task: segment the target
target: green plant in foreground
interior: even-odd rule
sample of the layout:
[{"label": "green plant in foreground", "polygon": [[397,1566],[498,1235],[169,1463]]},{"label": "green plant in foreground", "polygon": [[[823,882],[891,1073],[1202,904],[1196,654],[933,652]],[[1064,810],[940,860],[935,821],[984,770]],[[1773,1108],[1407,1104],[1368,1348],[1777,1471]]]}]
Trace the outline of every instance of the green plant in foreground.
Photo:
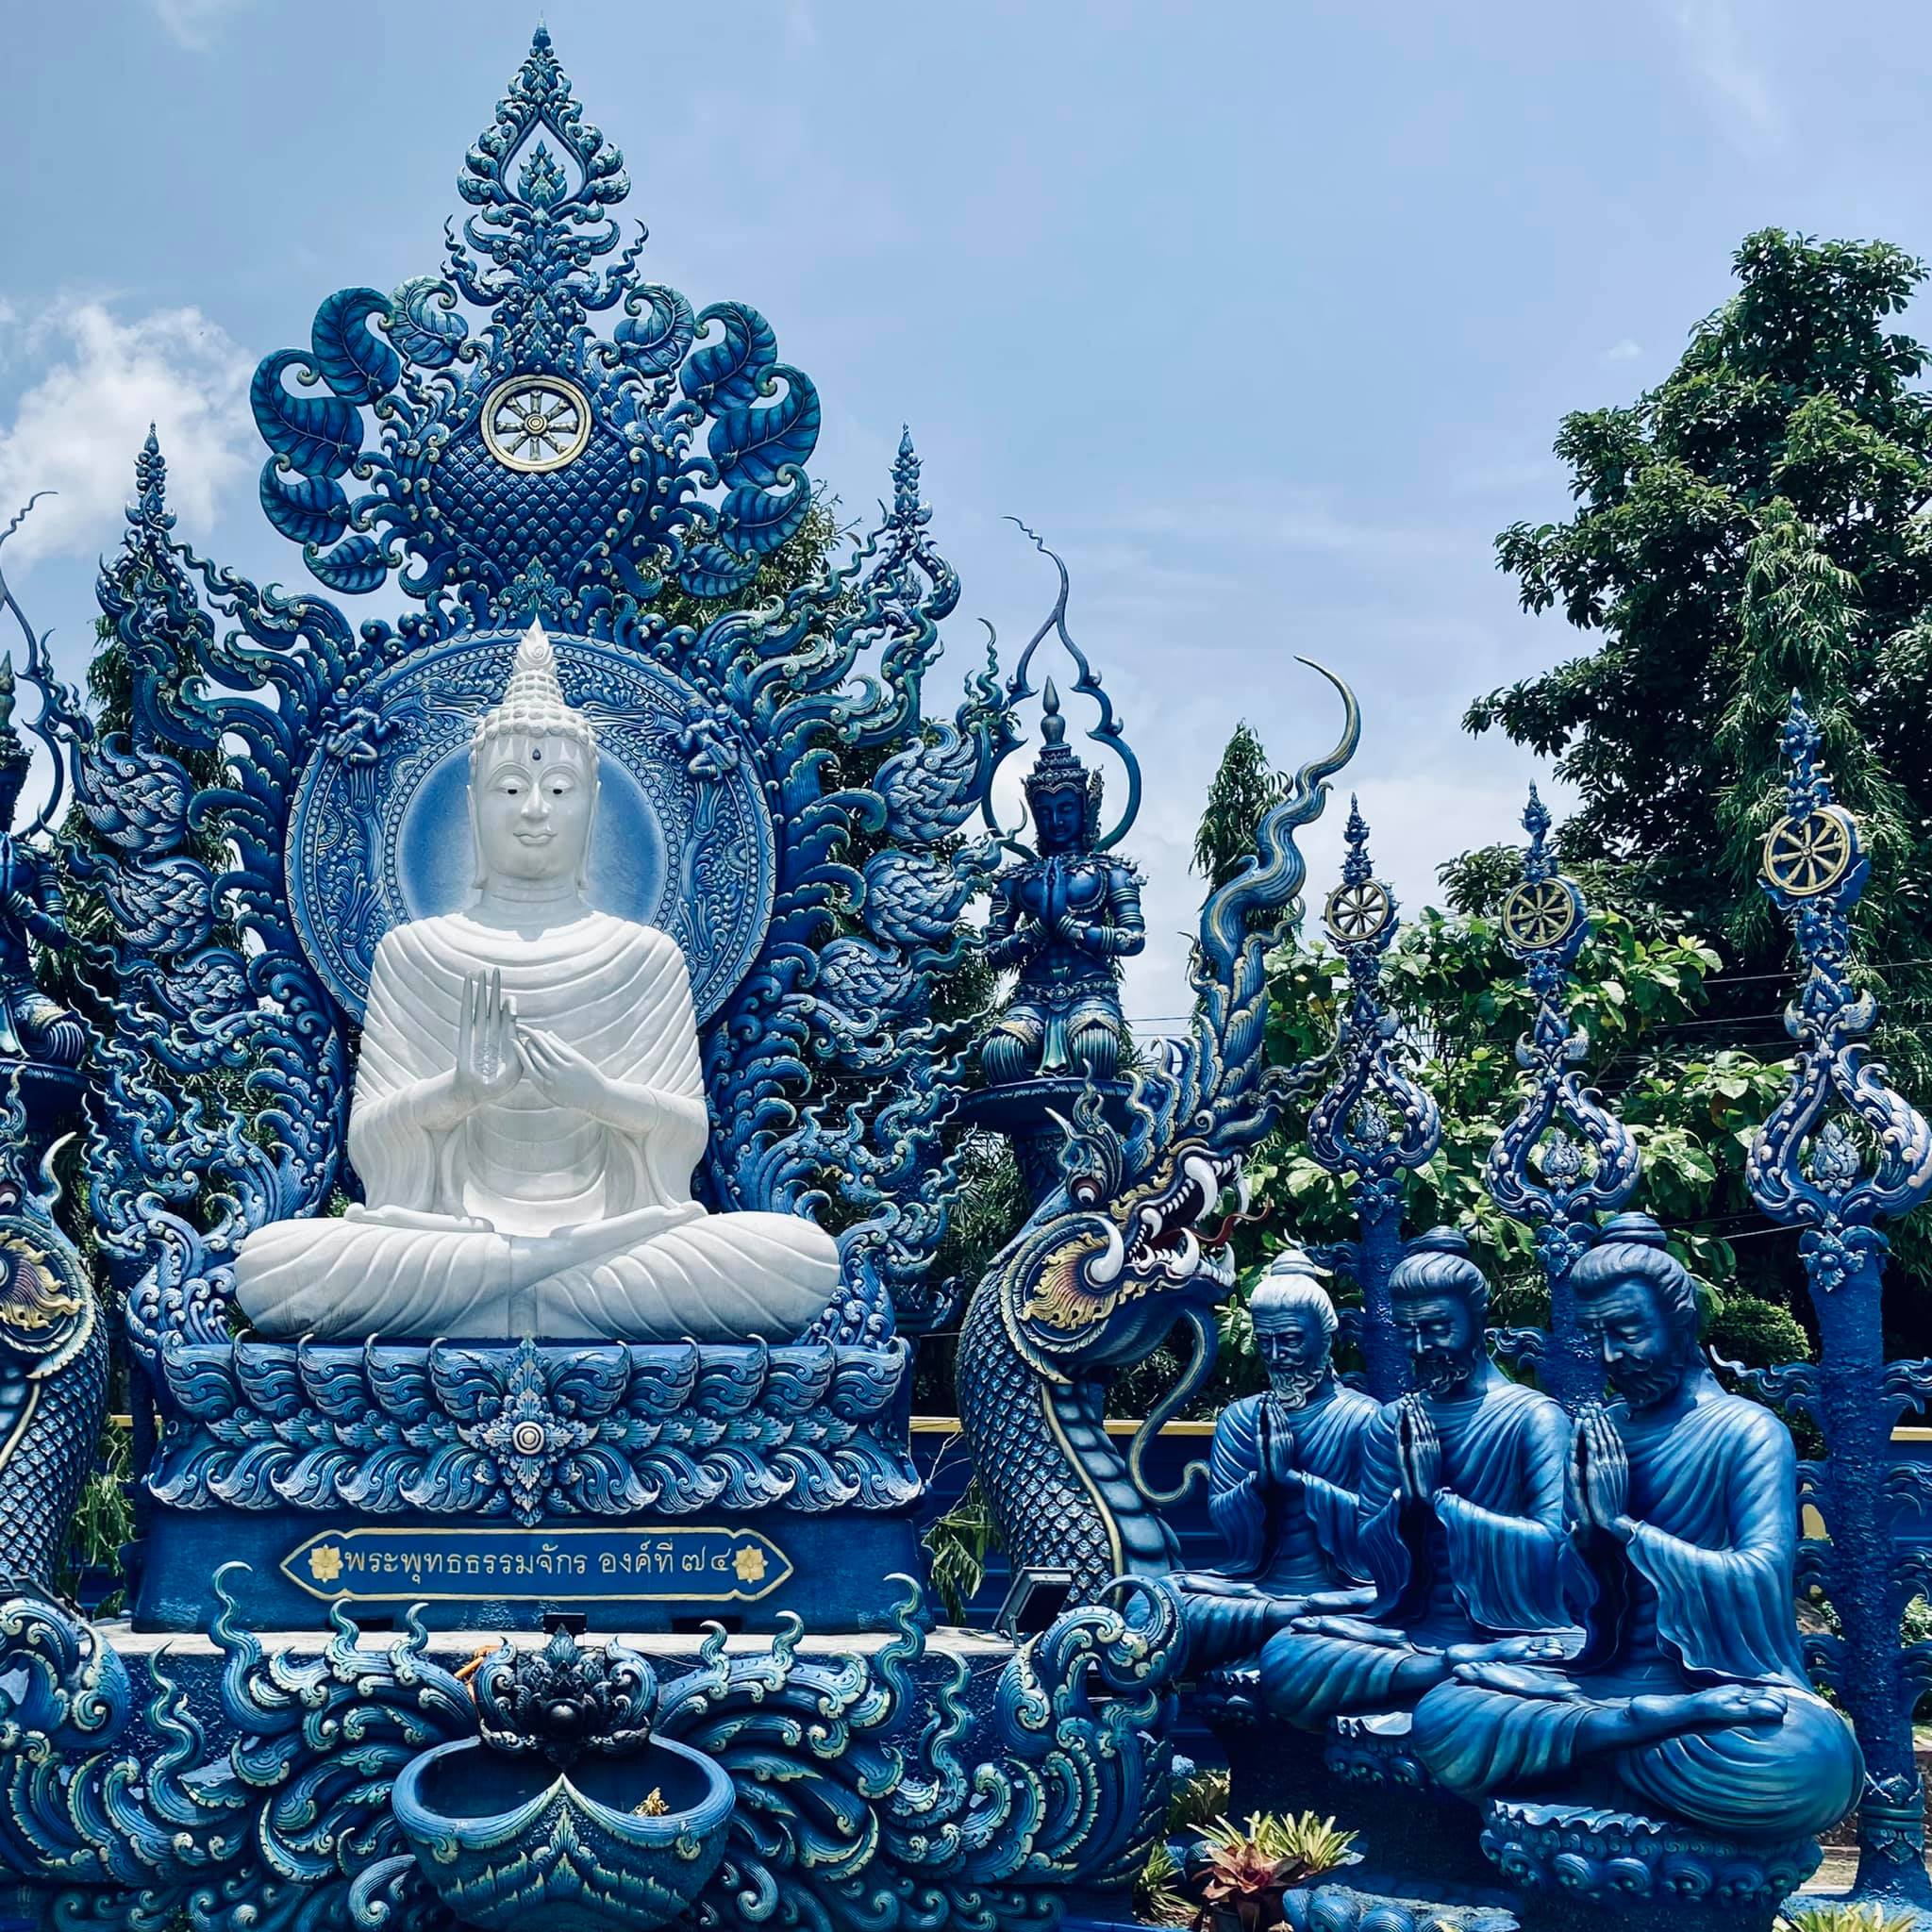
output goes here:
[{"label": "green plant in foreground", "polygon": [[1909,1910],[1892,1912],[1878,1904],[1858,1905],[1840,1902],[1798,1907],[1785,1911],[1778,1920],[1778,1932],[1912,1932],[1919,1923],[1918,1914]]},{"label": "green plant in foreground", "polygon": [[1156,1840],[1133,1890],[1133,1906],[1136,1919],[1143,1924],[1179,1927],[1189,1925],[1193,1916],[1193,1907],[1179,1888],[1182,1871],[1165,1840]]},{"label": "green plant in foreground", "polygon": [[1189,1883],[1199,1903],[1192,1924],[1198,1932],[1266,1932],[1283,1921],[1283,1894],[1336,1868],[1348,1859],[1357,1833],[1337,1828],[1335,1820],[1308,1811],[1291,1818],[1258,1813],[1249,1815],[1244,1829],[1223,1817],[1198,1826],[1202,1857],[1189,1860]]},{"label": "green plant in foreground", "polygon": [[1165,1833],[1170,1839],[1225,1816],[1230,1794],[1230,1775],[1226,1768],[1208,1768],[1178,1779],[1172,1789]]},{"label": "green plant in foreground", "polygon": [[988,1557],[999,1548],[997,1527],[984,1493],[975,1475],[953,1508],[933,1522],[921,1540],[927,1556],[932,1588],[942,1605],[949,1623],[963,1624],[967,1606],[984,1582]]},{"label": "green plant in foreground", "polygon": [[[111,1424],[103,1431],[96,1471],[87,1480],[76,1506],[62,1563],[60,1587],[72,1595],[83,1573],[97,1569],[117,1577],[122,1574],[121,1549],[134,1538],[135,1526],[127,1489],[132,1471],[131,1436],[125,1427]],[[100,1606],[100,1613],[108,1614],[116,1599],[111,1595]]]}]

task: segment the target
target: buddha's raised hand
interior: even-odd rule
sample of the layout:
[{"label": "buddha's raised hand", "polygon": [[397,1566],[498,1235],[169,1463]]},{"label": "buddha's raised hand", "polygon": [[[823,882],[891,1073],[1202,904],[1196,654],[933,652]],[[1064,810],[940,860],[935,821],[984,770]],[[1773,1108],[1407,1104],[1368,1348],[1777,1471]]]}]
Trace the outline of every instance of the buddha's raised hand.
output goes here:
[{"label": "buddha's raised hand", "polygon": [[451,1080],[451,1096],[467,1111],[505,1097],[517,1086],[525,1069],[518,1048],[514,1000],[503,993],[501,971],[466,975],[460,1002],[456,1062]]}]

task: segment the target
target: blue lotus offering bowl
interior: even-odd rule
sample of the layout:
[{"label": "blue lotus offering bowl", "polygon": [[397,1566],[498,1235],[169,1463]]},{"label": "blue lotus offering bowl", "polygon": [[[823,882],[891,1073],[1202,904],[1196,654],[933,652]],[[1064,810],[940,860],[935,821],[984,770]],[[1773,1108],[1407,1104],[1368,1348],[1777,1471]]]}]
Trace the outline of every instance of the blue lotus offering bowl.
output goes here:
[{"label": "blue lotus offering bowl", "polygon": [[720,1763],[685,1744],[651,1735],[658,1686],[649,1661],[616,1641],[587,1650],[562,1627],[538,1651],[505,1643],[478,1662],[472,1683],[480,1736],[441,1745],[411,1760],[392,1787],[391,1811],[431,1886],[458,1919],[479,1928],[542,1926],[545,1932],[636,1932],[681,1918],[721,1862],[735,1803],[733,1783]]},{"label": "blue lotus offering bowl", "polygon": [[633,1932],[668,1924],[684,1914],[721,1863],[735,1803],[731,1778],[714,1759],[671,1740],[651,1740],[620,1755],[585,1757],[564,1768],[539,1755],[508,1755],[476,1740],[438,1746],[411,1761],[395,1781],[392,1812],[430,1885],[458,1920],[481,1928],[542,1927],[545,1932]]}]

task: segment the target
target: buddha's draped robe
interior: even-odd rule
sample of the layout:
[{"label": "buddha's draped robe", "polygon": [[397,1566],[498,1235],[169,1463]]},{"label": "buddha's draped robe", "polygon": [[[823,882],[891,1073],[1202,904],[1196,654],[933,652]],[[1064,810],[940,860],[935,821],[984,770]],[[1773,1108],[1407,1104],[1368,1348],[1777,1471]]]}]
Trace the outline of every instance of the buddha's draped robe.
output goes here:
[{"label": "buddha's draped robe", "polygon": [[1426,1401],[1441,1447],[1443,1491],[1433,1504],[1403,1506],[1397,1457],[1399,1405],[1384,1407],[1367,1436],[1355,1559],[1376,1588],[1357,1634],[1288,1628],[1269,1639],[1260,1655],[1261,1692],[1271,1711],[1307,1729],[1320,1729],[1336,1714],[1391,1712],[1407,1701],[1395,1680],[1406,1660],[1457,1644],[1513,1633],[1564,1628],[1571,1621],[1565,1601],[1563,1470],[1569,1427],[1561,1408],[1546,1396],[1492,1374],[1477,1394],[1458,1401]]},{"label": "buddha's draped robe", "polygon": [[[347,1138],[368,1201],[341,1218],[278,1222],[252,1233],[237,1256],[237,1299],[258,1329],[273,1335],[596,1339],[648,1341],[792,1340],[825,1307],[838,1285],[841,1265],[832,1237],[803,1217],[756,1212],[710,1216],[691,1196],[691,1178],[709,1133],[689,974],[680,947],[658,929],[596,912],[528,938],[456,914],[408,924],[386,935],[376,950]],[[464,977],[499,969],[521,1026],[556,1034],[615,1081],[650,1090],[665,1103],[648,1126],[633,1132],[550,1102],[527,1072],[510,1092],[443,1131],[423,1124],[409,1091],[454,1067]]]},{"label": "buddha's draped robe", "polygon": [[[1304,1406],[1292,1408],[1264,1393],[1242,1398],[1226,1407],[1215,1426],[1209,1462],[1209,1516],[1230,1554],[1223,1566],[1177,1577],[1191,1630],[1191,1661],[1196,1670],[1254,1654],[1269,1635],[1298,1610],[1311,1593],[1343,1591],[1366,1579],[1353,1554],[1365,1440],[1380,1410],[1373,1397],[1333,1383]],[[1298,1483],[1284,1489],[1269,1473],[1262,1435],[1273,1428],[1288,1432]]]},{"label": "buddha's draped robe", "polygon": [[[1610,1410],[1631,1463],[1627,1512],[1637,1523],[1629,1545],[1592,1564],[1593,1579],[1623,1594],[1619,1641],[1598,1668],[1506,1670],[1492,1674],[1516,1689],[1457,1677],[1431,1690],[1417,1707],[1412,1727],[1416,1750],[1438,1780],[1474,1800],[1493,1792],[1559,1803],[1593,1769],[1607,1768],[1632,1807],[1671,1813],[1725,1836],[1807,1836],[1834,1826],[1852,1807],[1863,1773],[1850,1727],[1810,1690],[1792,1616],[1797,1503],[1790,1435],[1774,1414],[1701,1376],[1698,1397],[1682,1418],[1657,1419]],[[1590,1714],[1622,1707],[1634,1695],[1676,1695],[1721,1684],[1773,1686],[1789,1705],[1782,1724],[1682,1734],[1591,1758],[1578,1755]],[[1588,1784],[1588,1802],[1603,1802],[1601,1779]]]}]

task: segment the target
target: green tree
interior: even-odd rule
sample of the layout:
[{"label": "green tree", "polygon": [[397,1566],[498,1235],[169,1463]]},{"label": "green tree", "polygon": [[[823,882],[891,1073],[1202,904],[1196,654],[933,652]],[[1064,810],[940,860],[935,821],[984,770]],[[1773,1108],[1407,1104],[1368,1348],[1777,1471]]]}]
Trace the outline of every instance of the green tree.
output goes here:
[{"label": "green tree", "polygon": [[[1719,990],[1712,1014],[1738,1042],[1774,1028],[1790,959],[1789,936],[1756,887],[1762,834],[1782,809],[1778,728],[1794,688],[1824,732],[1826,760],[1840,800],[1861,817],[1874,862],[1859,929],[1861,976],[1884,998],[1888,1024],[1877,1043],[1901,1085],[1924,1105],[1932,1095],[1932,396],[1918,387],[1929,352],[1892,325],[1926,275],[1922,262],[1885,242],[1820,242],[1770,229],[1747,238],[1735,258],[1739,291],[1696,329],[1675,371],[1631,405],[1566,417],[1555,446],[1570,467],[1577,512],[1563,525],[1516,525],[1498,538],[1498,558],[1532,611],[1555,607],[1601,641],[1589,653],[1472,705],[1464,721],[1553,756],[1582,799],[1560,841],[1574,871],[1591,855],[1597,898],[1644,901],[1726,946],[1731,988]],[[1907,1274],[1932,1279],[1932,1218],[1922,1212],[1896,1232],[1897,1264]]]},{"label": "green tree", "polygon": [[[1705,1287],[1713,1336],[1732,1336],[1757,1358],[1767,1335],[1787,1346],[1796,1333],[1788,1316],[1741,1286],[1735,1238],[1751,1214],[1741,1174],[1751,1136],[1787,1080],[1786,1068],[1735,1048],[1705,1044],[1707,984],[1722,961],[1714,948],[1674,924],[1606,909],[1576,961],[1574,1014],[1587,1034],[1586,1081],[1609,1092],[1639,1141],[1644,1159],[1643,1203],[1672,1228],[1674,1244]],[[1411,1230],[1444,1222],[1466,1228],[1494,1286],[1493,1319],[1506,1324],[1543,1321],[1548,1306],[1529,1231],[1499,1213],[1482,1183],[1489,1150],[1521,1097],[1515,1041],[1532,1024],[1534,1003],[1491,916],[1428,909],[1406,924],[1385,959],[1383,983],[1416,1079],[1437,1098],[1443,1123],[1440,1152],[1410,1179],[1407,1222]],[[1289,1114],[1249,1164],[1250,1180],[1273,1209],[1242,1241],[1249,1280],[1286,1232],[1301,1242],[1344,1241],[1356,1231],[1348,1190],[1306,1153],[1306,1108]],[[1307,1058],[1330,1041],[1348,989],[1343,963],[1327,946],[1292,941],[1270,956],[1270,1058],[1282,1063]],[[1238,1305],[1224,1323],[1224,1336],[1239,1356],[1247,1331]],[[1467,879],[1468,860],[1443,870]]]},{"label": "green tree", "polygon": [[[1756,852],[1748,834],[1769,804],[1762,759],[1775,749],[1774,687],[1787,672],[1833,715],[1845,801],[1903,842],[1874,874],[1874,897],[1894,902],[1877,920],[1891,958],[1932,955],[1923,894],[1913,890],[1932,836],[1932,708],[1927,702],[1932,600],[1932,399],[1916,387],[1927,351],[1891,325],[1924,276],[1922,263],[1888,243],[1824,242],[1769,230],[1749,237],[1736,255],[1739,291],[1695,329],[1676,370],[1631,405],[1569,415],[1557,440],[1579,508],[1565,524],[1512,526],[1498,539],[1498,558],[1534,612],[1559,606],[1572,624],[1602,640],[1588,653],[1472,704],[1464,723],[1476,733],[1493,727],[1557,762],[1582,798],[1563,838],[1567,853],[1600,855],[1636,874],[1645,894],[1698,930],[1739,945],[1740,969],[1774,970],[1785,963],[1783,936],[1755,909]],[[1720,865],[1711,835],[1721,825],[1731,833]],[[1848,756],[1858,739],[1871,745],[1869,761]]]},{"label": "green tree", "polygon": [[1271,767],[1260,739],[1244,719],[1235,725],[1209,787],[1193,845],[1192,869],[1206,879],[1209,892],[1226,883],[1255,851],[1256,832],[1263,814],[1284,795],[1285,778]]}]

